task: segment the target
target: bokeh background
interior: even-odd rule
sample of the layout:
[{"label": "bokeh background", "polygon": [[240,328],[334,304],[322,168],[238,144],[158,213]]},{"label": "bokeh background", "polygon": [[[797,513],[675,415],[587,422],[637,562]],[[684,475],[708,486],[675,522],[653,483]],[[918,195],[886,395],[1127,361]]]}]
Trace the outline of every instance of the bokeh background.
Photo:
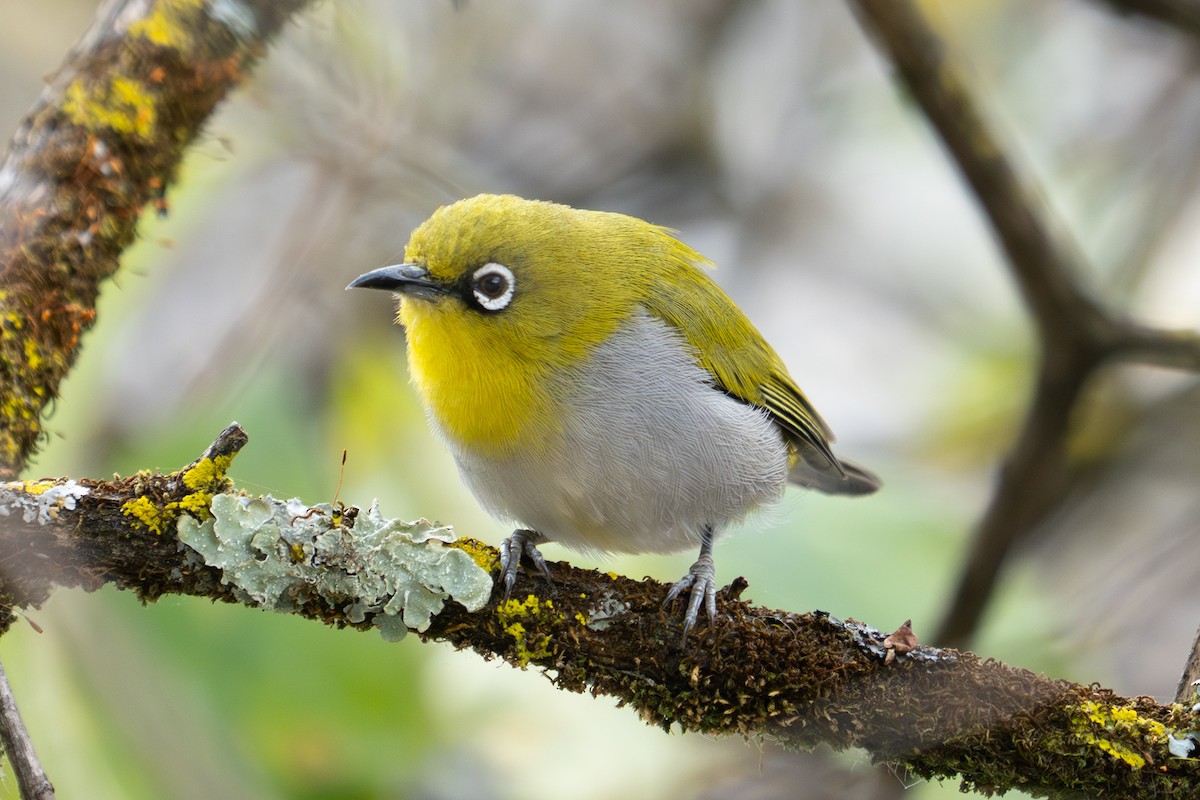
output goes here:
[{"label": "bokeh background", "polygon": [[[402,517],[430,517],[497,544],[508,531],[482,514],[425,424],[404,372],[403,339],[385,295],[341,290],[358,273],[398,260],[410,230],[440,204],[481,191],[507,192],[637,215],[668,226],[720,266],[715,276],[761,328],[839,435],[840,452],[880,472],[886,491],[857,501],[796,493],[717,546],[718,578],[748,577],[753,601],[790,610],[822,609],[890,630],[910,616],[919,635],[936,627],[970,533],[1025,404],[1036,347],[1012,282],[971,197],[843,3],[827,0],[665,0],[661,2],[347,0],[323,4],[288,29],[253,77],[216,115],[169,195],[170,214],[143,222],[142,237],[102,296],[99,320],[48,424],[53,437],[29,475],[99,476],[186,464],[235,418],[252,436],[232,472],[245,490],[329,502],[338,490],[342,449],[349,451],[340,499]],[[662,734],[606,699],[562,694],[541,677],[444,648],[322,628],[306,621],[172,597],[143,608],[129,594],[59,592],[50,603],[0,642],[2,656],[41,756],[62,797],[117,798],[772,798],[957,796],[957,788],[874,770],[862,754],[794,756],[763,742]],[[1087,280],[1106,298],[1156,324],[1196,327],[1199,316],[1200,61],[1195,40],[1084,0],[929,0],[922,5],[944,36],[966,56],[988,114],[1035,174],[1091,264]],[[1126,367],[1091,386],[1072,449],[1088,463],[1087,479],[1012,562],[973,646],[977,651],[1051,675],[1169,699],[1199,619],[1200,394],[1194,377]],[[0,21],[0,129],[7,137],[96,10],[92,1],[2,0]],[[606,569],[673,580],[695,555],[609,558]],[[597,563],[548,545],[547,557]],[[5,772],[0,797],[17,796]]]}]

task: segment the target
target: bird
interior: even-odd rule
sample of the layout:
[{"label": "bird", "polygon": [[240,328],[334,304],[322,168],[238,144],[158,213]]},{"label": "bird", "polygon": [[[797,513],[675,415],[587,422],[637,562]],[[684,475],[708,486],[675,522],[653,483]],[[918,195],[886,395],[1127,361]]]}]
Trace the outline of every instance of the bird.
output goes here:
[{"label": "bird", "polygon": [[463,481],[490,515],[519,526],[500,546],[500,581],[510,595],[524,556],[548,579],[550,573],[537,545],[551,541],[588,553],[668,553],[699,547],[698,560],[666,592],[664,607],[688,592],[683,636],[697,624],[702,604],[711,623],[717,619],[713,542],[724,529],[778,500],[789,483],[831,494],[866,496],[882,485],[873,472],[833,454],[831,430],[789,374],[780,356],[707,272],[710,262],[664,227],[621,213],[588,210],[510,195],[481,194],[440,207],[412,232],[401,263],[368,271],[346,287],[390,290],[398,298],[396,321],[405,328],[409,375],[434,431],[450,450]]}]

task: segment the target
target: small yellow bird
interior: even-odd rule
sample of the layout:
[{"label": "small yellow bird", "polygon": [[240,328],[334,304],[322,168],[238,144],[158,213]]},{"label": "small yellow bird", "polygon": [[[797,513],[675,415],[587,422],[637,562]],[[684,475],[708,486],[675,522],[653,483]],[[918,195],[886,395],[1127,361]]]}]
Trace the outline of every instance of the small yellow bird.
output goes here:
[{"label": "small yellow bird", "polygon": [[583,551],[672,552],[700,545],[699,558],[666,595],[666,604],[690,589],[684,634],[696,623],[702,601],[711,620],[716,614],[713,538],[725,527],[780,497],[787,482],[829,493],[855,495],[873,493],[881,484],[871,472],[832,454],[832,433],[794,382],[779,357],[731,299],[704,272],[707,260],[660,227],[623,214],[582,210],[509,195],[480,195],[440,208],[413,232],[402,264],[367,272],[347,286],[393,290],[399,297],[398,321],[406,328],[410,373],[433,427],[452,451],[464,481],[490,514],[521,525],[501,546],[502,581],[511,592],[523,554],[548,575],[537,544],[552,540]]}]

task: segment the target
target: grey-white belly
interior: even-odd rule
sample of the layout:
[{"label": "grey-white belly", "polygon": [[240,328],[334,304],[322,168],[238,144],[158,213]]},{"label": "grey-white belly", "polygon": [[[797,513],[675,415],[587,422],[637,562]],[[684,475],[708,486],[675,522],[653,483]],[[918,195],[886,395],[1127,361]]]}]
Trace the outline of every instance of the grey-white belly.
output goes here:
[{"label": "grey-white belly", "polygon": [[500,458],[481,457],[465,450],[447,437],[466,483],[491,514],[542,533],[546,538],[580,550],[634,552],[672,552],[698,545],[703,527],[712,526],[715,532],[780,495],[788,477],[787,450],[781,434],[766,413],[731,398],[711,385],[709,374],[694,361],[681,334],[657,319],[638,311],[631,324],[599,347],[587,364],[550,388],[562,404],[561,432],[549,425],[543,430],[550,444]]}]

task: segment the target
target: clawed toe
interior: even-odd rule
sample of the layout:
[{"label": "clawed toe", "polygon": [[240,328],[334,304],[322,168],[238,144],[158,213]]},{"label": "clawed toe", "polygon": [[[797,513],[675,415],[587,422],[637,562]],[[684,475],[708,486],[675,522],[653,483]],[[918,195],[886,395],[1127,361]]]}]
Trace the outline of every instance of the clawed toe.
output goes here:
[{"label": "clawed toe", "polygon": [[536,568],[546,579],[550,579],[550,572],[547,564],[537,547],[539,543],[546,541],[545,537],[536,531],[519,529],[503,541],[499,549],[501,570],[500,577],[504,586],[504,595],[507,600],[516,582],[522,556],[527,556]]},{"label": "clawed toe", "polygon": [[689,591],[689,599],[684,618],[684,638],[698,620],[700,607],[703,601],[710,622],[716,618],[716,589],[715,570],[711,556],[703,553],[690,569],[688,574],[672,585],[664,601],[664,606],[669,604],[682,595],[685,591]]}]

